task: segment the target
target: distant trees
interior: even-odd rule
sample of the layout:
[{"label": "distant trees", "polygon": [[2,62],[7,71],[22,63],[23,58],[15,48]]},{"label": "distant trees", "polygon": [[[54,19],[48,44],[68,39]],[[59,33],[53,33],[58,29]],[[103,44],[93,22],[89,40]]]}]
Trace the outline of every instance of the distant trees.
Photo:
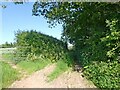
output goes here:
[{"label": "distant trees", "polygon": [[5,42],[5,43],[0,45],[0,48],[11,48],[15,47],[15,43],[11,43]]}]

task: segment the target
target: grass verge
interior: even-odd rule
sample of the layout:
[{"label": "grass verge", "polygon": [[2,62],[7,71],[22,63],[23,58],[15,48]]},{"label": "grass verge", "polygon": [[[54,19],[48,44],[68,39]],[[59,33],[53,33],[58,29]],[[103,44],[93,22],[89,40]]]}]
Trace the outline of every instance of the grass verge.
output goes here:
[{"label": "grass verge", "polygon": [[42,69],[49,64],[51,64],[50,60],[39,60],[35,61],[22,61],[17,64],[19,66],[23,69],[26,70],[29,74],[33,74],[32,73],[41,69]]},{"label": "grass verge", "polygon": [[0,72],[0,75],[3,77],[1,78],[0,79],[3,79],[1,80],[0,81],[2,81],[2,88],[6,88],[10,85],[15,81],[19,79],[19,73],[8,64],[4,62],[0,62],[0,64],[2,67],[2,72]]},{"label": "grass verge", "polygon": [[49,82],[55,79],[64,72],[68,70],[69,68],[67,64],[62,60],[61,60],[56,63],[56,67],[54,71],[49,75],[48,76],[48,82]]},{"label": "grass verge", "polygon": [[[41,69],[42,69],[49,64],[51,64],[53,63],[49,60],[43,60],[29,61],[25,60],[27,61],[21,61],[17,63],[18,67],[19,67],[28,72],[28,74],[31,74]],[[48,81],[51,81],[55,79],[61,74],[69,69],[68,64],[67,66],[67,62],[66,64],[63,60],[59,60],[56,64],[56,67],[54,71],[49,75],[48,76]],[[4,54],[3,57],[4,59],[14,62],[13,57],[13,55],[11,54]]]},{"label": "grass verge", "polygon": [[[28,74],[32,74],[32,73],[41,69],[42,69],[49,64],[51,64],[51,61],[49,60],[44,60],[40,59],[42,60],[30,61],[25,60],[27,61],[21,61],[17,63],[17,67],[18,66],[24,70],[28,72]],[[3,59],[9,61],[13,63],[16,63],[14,59],[14,57],[13,53],[4,53],[6,54],[2,54]]]}]

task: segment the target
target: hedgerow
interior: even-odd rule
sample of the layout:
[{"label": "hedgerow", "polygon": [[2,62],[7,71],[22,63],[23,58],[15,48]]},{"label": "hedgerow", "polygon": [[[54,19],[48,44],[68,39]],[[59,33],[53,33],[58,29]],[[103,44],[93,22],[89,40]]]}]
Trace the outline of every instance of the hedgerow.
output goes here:
[{"label": "hedgerow", "polygon": [[16,60],[32,60],[32,61],[40,59],[48,59],[52,61],[52,62],[60,60],[69,60],[68,53],[67,53],[68,51],[66,45],[66,44],[59,40],[57,40],[57,39],[47,35],[45,35],[39,32],[31,30],[32,31],[18,31],[16,34],[16,41],[17,45],[16,56],[17,57]]}]

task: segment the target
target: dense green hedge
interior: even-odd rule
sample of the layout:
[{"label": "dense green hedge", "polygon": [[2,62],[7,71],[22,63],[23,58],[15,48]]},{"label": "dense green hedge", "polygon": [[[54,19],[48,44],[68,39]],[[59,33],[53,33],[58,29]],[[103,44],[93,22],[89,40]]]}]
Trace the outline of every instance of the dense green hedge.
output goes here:
[{"label": "dense green hedge", "polygon": [[17,58],[18,61],[18,59],[21,60],[34,60],[32,61],[39,59],[50,59],[52,61],[56,61],[61,59],[62,60],[67,60],[67,58],[69,58],[67,54],[67,50],[68,52],[66,45],[66,44],[59,40],[57,40],[57,39],[47,35],[42,34],[42,33],[31,30],[32,31],[18,31],[16,34],[17,50],[16,56],[20,58]]}]

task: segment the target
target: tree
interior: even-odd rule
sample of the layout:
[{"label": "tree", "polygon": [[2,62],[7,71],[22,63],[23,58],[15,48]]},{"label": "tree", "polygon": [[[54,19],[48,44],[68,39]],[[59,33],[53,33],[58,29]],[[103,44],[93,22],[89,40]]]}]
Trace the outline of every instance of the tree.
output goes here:
[{"label": "tree", "polygon": [[[97,2],[57,2],[40,2],[38,1],[34,3],[33,8],[33,15],[38,16],[42,15],[43,16],[47,19],[51,26],[56,26],[57,23],[62,23],[63,25],[64,30],[63,31],[63,36],[67,37],[67,39],[70,43],[74,43],[75,45],[75,51],[77,52],[76,56],[78,60],[79,61],[84,62],[82,63],[87,64],[90,62],[94,60],[104,61],[110,59],[112,60],[117,58],[111,57],[110,58],[108,54],[110,50],[114,47],[117,52],[115,53],[115,57],[117,57],[119,52],[120,52],[120,46],[117,44],[116,43],[115,45],[116,39],[118,43],[120,40],[120,38],[118,34],[116,37],[115,42],[113,41],[108,40],[105,42],[102,41],[102,38],[106,37],[112,33],[110,28],[107,26],[111,26],[109,25],[108,25],[107,21],[113,22],[115,19],[117,22],[115,24],[116,31],[119,35],[120,23],[120,19],[119,15],[120,11],[120,3],[118,2],[107,2],[105,3]],[[110,43],[111,41],[113,45],[108,47],[106,43]]]}]

